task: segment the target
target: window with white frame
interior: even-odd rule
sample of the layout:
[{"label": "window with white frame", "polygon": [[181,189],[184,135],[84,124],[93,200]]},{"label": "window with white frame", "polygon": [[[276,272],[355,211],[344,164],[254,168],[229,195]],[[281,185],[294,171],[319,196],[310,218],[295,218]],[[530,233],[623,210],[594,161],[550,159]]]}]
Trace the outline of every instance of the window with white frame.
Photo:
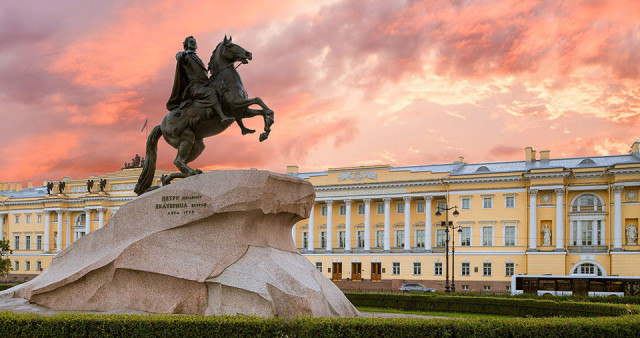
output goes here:
[{"label": "window with white frame", "polygon": [[400,275],[400,263],[398,262],[393,262],[392,267],[392,274],[395,275]]},{"label": "window with white frame", "polygon": [[37,235],[36,238],[36,250],[42,250],[42,239],[43,239],[42,235]]},{"label": "window with white frame", "polygon": [[464,263],[461,263],[461,276],[470,276],[470,263],[466,262],[462,262]]},{"label": "window with white frame", "polygon": [[509,292],[511,291],[511,286],[510,285],[506,285],[506,291]]},{"label": "window with white frame", "polygon": [[462,196],[461,199],[461,209],[463,209],[467,210],[471,208],[471,204],[470,203],[471,197],[469,196]]},{"label": "window with white frame", "polygon": [[379,214],[384,214],[384,209],[385,211],[384,204],[382,203],[377,203],[376,206],[376,213]]},{"label": "window with white frame", "polygon": [[20,250],[20,236],[18,235],[14,235],[14,250]]},{"label": "window with white frame", "polygon": [[425,211],[425,203],[423,202],[417,202],[416,205],[416,213],[424,213]]},{"label": "window with white frame", "polygon": [[31,215],[29,214],[28,213],[25,217],[25,222],[26,224],[30,224],[31,222]]},{"label": "window with white frame", "polygon": [[577,212],[603,211],[604,211],[603,204],[601,200],[594,194],[590,193],[586,193],[575,198],[572,204],[572,211]]},{"label": "window with white frame", "polygon": [[339,208],[339,215],[341,216],[345,216],[346,214],[346,205],[340,205]]},{"label": "window with white frame", "polygon": [[316,269],[320,272],[322,272],[322,266],[323,268],[322,262],[317,262],[315,263]]},{"label": "window with white frame", "polygon": [[515,195],[505,195],[505,208],[515,208]]},{"label": "window with white frame", "polygon": [[23,270],[28,271],[30,270],[30,261],[26,260],[28,261],[25,261],[25,269]]},{"label": "window with white frame", "polygon": [[462,226],[459,228],[463,231],[460,232],[460,246],[471,246],[471,239],[472,233],[471,235],[472,227],[470,226]]},{"label": "window with white frame", "polygon": [[30,235],[26,235],[25,238],[25,250],[31,250],[31,237]]},{"label": "window with white frame", "polygon": [[462,290],[467,291],[469,290],[469,285],[462,285]]},{"label": "window with white frame", "polygon": [[36,261],[36,271],[40,271],[42,270],[42,266],[40,261]]},{"label": "window with white frame", "polygon": [[405,210],[405,206],[404,202],[396,202],[396,213],[399,214],[404,214]]},{"label": "window with white frame", "polygon": [[308,231],[304,231],[303,233],[302,231],[302,247],[304,248],[308,248]]},{"label": "window with white frame", "polygon": [[483,276],[491,276],[492,274],[492,263],[485,263],[487,262],[483,263]]},{"label": "window with white frame", "polygon": [[365,205],[363,204],[358,204],[357,209],[358,216],[359,215],[364,215],[365,213]]},{"label": "window with white frame", "polygon": [[516,226],[514,225],[505,225],[504,228],[504,245],[507,246],[515,246],[516,244]]},{"label": "window with white frame", "polygon": [[445,229],[436,229],[436,247],[445,247],[446,237]]},{"label": "window with white frame", "polygon": [[578,246],[587,246],[604,245],[605,238],[604,225],[604,219],[590,220],[586,219],[572,220],[570,232],[571,240],[571,245]]},{"label": "window with white frame", "polygon": [[437,211],[438,210],[442,213],[443,213],[447,212],[446,207],[446,202],[438,202],[437,207],[438,207]]},{"label": "window with white frame", "polygon": [[489,285],[483,285],[483,291],[491,291],[491,286]]},{"label": "window with white frame", "polygon": [[591,263],[582,263],[576,268],[574,273],[579,274],[593,275],[602,276],[602,272],[595,264]]},{"label": "window with white frame", "polygon": [[493,246],[493,226],[482,226],[482,246]]},{"label": "window with white frame", "polygon": [[326,248],[326,239],[327,241],[326,235],[326,231],[321,231],[320,234],[320,248]]},{"label": "window with white frame", "polygon": [[439,276],[441,276],[443,273],[443,266],[442,262],[435,262],[434,265],[434,275]]},{"label": "window with white frame", "polygon": [[339,232],[338,230],[338,247],[340,248],[344,248],[345,246],[345,239],[346,239],[345,235],[345,231],[340,230]]},{"label": "window with white frame", "polygon": [[41,223],[42,221],[42,216],[43,215],[39,214],[37,216],[37,223]]},{"label": "window with white frame", "polygon": [[507,262],[509,263],[505,263],[505,276],[513,276],[515,273],[515,263],[513,263]]},{"label": "window with white frame", "polygon": [[417,247],[421,248],[425,247],[425,230],[421,229],[416,229],[415,232],[415,247]]},{"label": "window with white frame", "polygon": [[419,262],[414,262],[413,265],[413,275],[421,275],[421,263]]},{"label": "window with white frame", "polygon": [[380,248],[384,246],[384,230],[377,230],[376,233],[376,247],[378,247]]},{"label": "window with white frame", "polygon": [[493,196],[491,195],[484,195],[486,196],[482,196],[483,208],[484,209],[492,209],[493,207]]},{"label": "window with white frame", "polygon": [[364,240],[364,231],[362,230],[358,230],[356,233],[357,243],[357,247],[360,248],[364,248],[365,241]]},{"label": "window with white frame", "polygon": [[20,222],[20,217],[19,215],[15,215],[14,219],[14,223],[17,224],[21,223]]},{"label": "window with white frame", "polygon": [[395,230],[395,246],[398,247],[404,247],[404,230],[402,230],[398,229],[400,230]]},{"label": "window with white frame", "polygon": [[18,261],[14,261],[13,268],[14,271],[18,271],[20,266],[19,262]]},{"label": "window with white frame", "polygon": [[326,206],[322,206],[321,209],[321,216],[327,216],[327,208]]}]

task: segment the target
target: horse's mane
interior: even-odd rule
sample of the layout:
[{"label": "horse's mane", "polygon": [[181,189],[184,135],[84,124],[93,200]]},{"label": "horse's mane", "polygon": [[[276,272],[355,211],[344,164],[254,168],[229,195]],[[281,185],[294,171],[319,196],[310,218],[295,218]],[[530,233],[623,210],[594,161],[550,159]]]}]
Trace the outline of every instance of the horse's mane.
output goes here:
[{"label": "horse's mane", "polygon": [[220,42],[215,48],[212,53],[210,60],[208,64],[208,69],[212,74],[215,70],[216,72],[216,69],[214,69],[215,64],[214,63],[214,59],[217,54],[218,51],[223,42]]}]

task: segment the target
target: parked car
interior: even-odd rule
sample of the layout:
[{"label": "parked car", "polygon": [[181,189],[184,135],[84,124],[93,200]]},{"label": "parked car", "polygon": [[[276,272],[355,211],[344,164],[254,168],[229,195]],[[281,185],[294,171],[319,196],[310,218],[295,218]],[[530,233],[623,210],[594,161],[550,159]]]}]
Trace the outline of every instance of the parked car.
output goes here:
[{"label": "parked car", "polygon": [[417,293],[424,292],[433,292],[437,291],[435,289],[426,287],[421,284],[417,283],[404,283],[399,287],[399,291],[404,293],[415,292],[419,292]]}]

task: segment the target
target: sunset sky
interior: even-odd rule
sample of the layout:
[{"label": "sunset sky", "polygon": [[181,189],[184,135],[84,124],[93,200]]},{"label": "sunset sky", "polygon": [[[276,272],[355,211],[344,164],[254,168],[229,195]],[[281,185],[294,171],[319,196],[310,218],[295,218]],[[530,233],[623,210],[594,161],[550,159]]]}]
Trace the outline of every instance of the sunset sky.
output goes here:
[{"label": "sunset sky", "polygon": [[[227,34],[237,43],[253,53],[253,61],[238,68],[250,97],[260,96],[275,112],[276,121],[269,139],[260,144],[257,134],[242,136],[237,125],[205,141],[207,148],[192,166],[205,169],[256,168],[284,172],[286,165],[298,165],[301,171],[317,171],[335,167],[381,164],[396,166],[451,162],[462,156],[469,162],[524,160],[524,147],[551,151],[551,158],[627,153],[631,144],[640,137],[640,1],[533,1],[527,0],[457,1],[300,1],[141,1],[42,0],[38,1],[4,1],[0,6],[0,182],[58,180],[66,176],[81,178],[117,171],[137,153],[145,154],[145,132],[140,131],[147,115],[151,129],[167,114],[165,104],[171,92],[176,56],[186,35],[196,36],[199,56],[207,62],[215,45]],[[172,171],[175,150],[160,140],[158,168]],[[262,129],[262,118],[245,121],[250,128]]]}]

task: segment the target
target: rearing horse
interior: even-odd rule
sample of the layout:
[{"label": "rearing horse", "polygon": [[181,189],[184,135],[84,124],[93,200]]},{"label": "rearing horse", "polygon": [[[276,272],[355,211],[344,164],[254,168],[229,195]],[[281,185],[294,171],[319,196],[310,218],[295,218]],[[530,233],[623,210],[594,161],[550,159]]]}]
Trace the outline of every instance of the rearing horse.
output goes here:
[{"label": "rearing horse", "polygon": [[[147,139],[146,152],[146,159],[134,191],[139,195],[159,187],[151,187],[156,168],[157,152],[157,142],[162,135],[167,143],[178,150],[177,155],[173,162],[181,173],[173,173],[161,179],[163,185],[169,184],[174,178],[182,178],[202,173],[200,169],[192,169],[187,165],[200,155],[205,147],[203,142],[204,138],[220,134],[232,124],[233,120],[222,122],[219,114],[212,114],[212,107],[204,108],[190,105],[174,109],[164,117],[161,124],[153,128]],[[221,101],[222,109],[226,116],[233,116],[242,129],[244,134],[255,132],[244,127],[241,119],[259,116],[263,116],[265,124],[264,131],[259,138],[261,142],[267,139],[274,121],[274,112],[258,97],[250,99],[243,85],[239,74],[234,66],[235,62],[248,63],[252,58],[252,54],[236,44],[232,43],[232,39],[225,36],[224,40],[214,49],[209,64],[211,75],[209,79],[209,85],[215,89]],[[261,110],[248,108],[254,104],[260,106]]]}]

